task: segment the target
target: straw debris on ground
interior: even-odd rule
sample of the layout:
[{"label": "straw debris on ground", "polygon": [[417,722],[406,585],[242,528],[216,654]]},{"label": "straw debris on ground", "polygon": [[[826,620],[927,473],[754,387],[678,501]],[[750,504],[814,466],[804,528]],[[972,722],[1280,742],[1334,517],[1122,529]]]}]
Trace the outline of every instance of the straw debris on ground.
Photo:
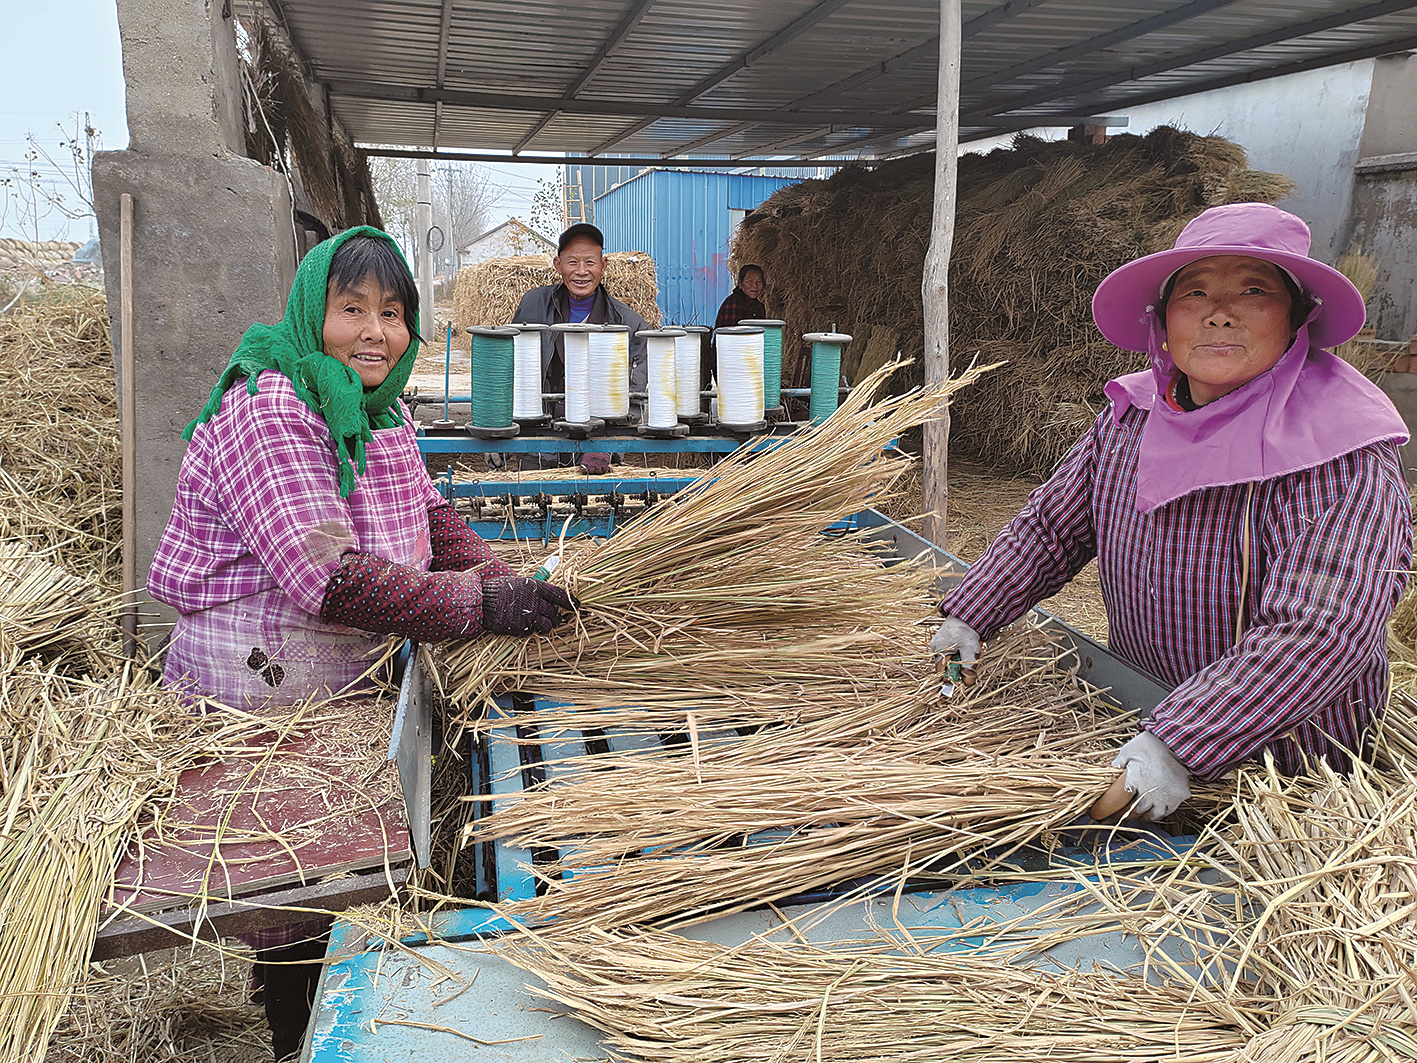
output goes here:
[{"label": "straw debris on ground", "polygon": [[[493,326],[513,323],[519,301],[532,288],[560,282],[560,277],[553,268],[548,255],[524,255],[494,258],[465,267],[458,272],[453,294],[454,322],[453,346],[468,350],[470,341],[465,329],[474,326]],[[625,303],[654,328],[659,327],[658,295],[655,262],[646,252],[608,252],[602,284],[606,292]]]},{"label": "straw debris on ground", "polygon": [[[1011,148],[961,156],[950,278],[950,354],[952,366],[1007,360],[1008,364],[959,397],[952,411],[951,451],[1003,469],[1049,473],[1103,407],[1102,386],[1109,378],[1145,367],[1145,356],[1119,351],[1103,340],[1091,320],[1090,297],[1105,274],[1135,257],[1171,246],[1185,221],[1209,206],[1238,201],[1276,202],[1293,188],[1287,177],[1249,170],[1244,149],[1228,140],[1161,127],[1143,136],[1117,135],[1101,146],[1018,135]],[[780,191],[744,219],[733,244],[733,259],[765,266],[767,313],[786,320],[788,336],[823,330],[830,322],[855,338],[844,352],[843,373],[853,383],[899,353],[916,360],[915,376],[902,375],[899,386],[918,383],[923,349],[921,284],[933,202],[934,156],[923,154],[872,168],[847,167],[826,180],[807,180]],[[805,384],[806,363],[785,357],[785,383]]]}]

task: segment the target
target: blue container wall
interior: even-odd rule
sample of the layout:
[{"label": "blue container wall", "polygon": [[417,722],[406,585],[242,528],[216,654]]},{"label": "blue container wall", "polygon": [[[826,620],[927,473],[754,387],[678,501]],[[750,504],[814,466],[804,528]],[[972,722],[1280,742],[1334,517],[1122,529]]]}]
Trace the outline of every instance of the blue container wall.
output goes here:
[{"label": "blue container wall", "polygon": [[733,220],[730,210],[752,210],[781,188],[797,183],[797,179],[738,174],[668,171],[650,171],[611,190],[596,201],[596,223],[605,235],[607,251],[648,251],[656,262],[659,306],[662,324],[713,324],[719,306],[734,287],[735,279],[728,267]]}]

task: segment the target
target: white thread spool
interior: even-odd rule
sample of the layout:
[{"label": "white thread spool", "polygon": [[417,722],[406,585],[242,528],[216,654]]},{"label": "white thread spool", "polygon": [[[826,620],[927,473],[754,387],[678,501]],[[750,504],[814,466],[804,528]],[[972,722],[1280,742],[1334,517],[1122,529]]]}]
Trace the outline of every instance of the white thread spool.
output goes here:
[{"label": "white thread spool", "polygon": [[716,330],[718,401],[718,421],[727,426],[758,426],[765,420],[763,368],[764,330],[759,326],[733,326]]},{"label": "white thread spool", "polygon": [[676,414],[681,417],[694,417],[701,413],[701,379],[702,333],[706,330],[699,326],[692,329],[680,329],[681,335],[676,338]]},{"label": "white thread spool", "polygon": [[636,335],[646,341],[647,387],[646,425],[653,429],[673,429],[678,425],[676,384],[677,380],[677,341],[685,335],[682,329],[672,329],[639,331]]},{"label": "white thread spool", "polygon": [[589,336],[590,412],[592,417],[619,420],[627,418],[629,414],[629,328],[623,325],[607,324],[594,327]]},{"label": "white thread spool", "polygon": [[562,334],[565,374],[565,422],[572,424],[588,424],[592,418],[590,407],[590,376],[589,341],[591,330],[597,327],[583,324],[558,323],[550,327]]},{"label": "white thread spool", "polygon": [[510,326],[520,331],[514,341],[513,416],[515,420],[537,420],[544,416],[541,386],[542,382],[542,333],[548,330],[548,325],[537,323],[518,323]]}]

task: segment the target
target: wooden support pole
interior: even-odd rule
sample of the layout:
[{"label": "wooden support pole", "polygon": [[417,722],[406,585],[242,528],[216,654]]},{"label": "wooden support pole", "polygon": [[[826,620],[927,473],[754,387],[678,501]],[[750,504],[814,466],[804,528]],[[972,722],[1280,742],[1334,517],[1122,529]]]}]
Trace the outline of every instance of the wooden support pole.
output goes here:
[{"label": "wooden support pole", "polygon": [[[954,225],[958,139],[961,30],[961,0],[941,0],[935,178],[931,238],[925,262],[922,290],[924,319],[924,373],[926,386],[944,381],[949,375],[948,277]],[[926,540],[944,546],[946,526],[949,416],[946,408],[939,419],[923,426],[923,529]]]},{"label": "wooden support pole", "polygon": [[124,652],[129,658],[136,656],[138,645],[137,635],[136,520],[136,408],[133,284],[133,196],[124,192],[120,198],[120,341],[119,386],[122,499],[122,628],[124,635]]}]

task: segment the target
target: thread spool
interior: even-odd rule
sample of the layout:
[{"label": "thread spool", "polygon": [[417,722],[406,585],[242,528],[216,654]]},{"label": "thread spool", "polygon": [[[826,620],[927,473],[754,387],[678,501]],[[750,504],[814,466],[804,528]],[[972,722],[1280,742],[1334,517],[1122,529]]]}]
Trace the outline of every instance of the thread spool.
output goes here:
[{"label": "thread spool", "polygon": [[561,333],[565,371],[564,419],[553,425],[572,431],[587,431],[603,423],[593,418],[590,409],[589,339],[592,331],[599,326],[581,324],[559,323],[551,326],[552,331]]},{"label": "thread spool", "polygon": [[513,417],[521,426],[542,425],[549,420],[545,413],[542,396],[542,334],[548,331],[549,326],[542,323],[516,323],[510,326],[519,331],[514,340],[513,389]]},{"label": "thread spool", "polygon": [[836,333],[808,333],[802,338],[812,344],[809,410],[810,418],[814,423],[824,421],[838,408],[841,373],[841,348],[852,339],[851,335]]},{"label": "thread spool", "polygon": [[513,378],[514,344],[517,330],[510,328],[474,327],[468,330],[471,335],[471,418],[467,427],[469,432],[480,438],[507,438],[517,435],[519,430],[513,419]]},{"label": "thread spool", "polygon": [[625,421],[629,415],[629,327],[617,324],[594,325],[589,335],[589,373],[590,413],[593,418],[600,418],[610,421]]},{"label": "thread spool", "polygon": [[644,330],[635,334],[646,342],[647,397],[644,422],[639,427],[640,434],[662,437],[686,436],[688,427],[679,423],[677,412],[677,380],[678,340],[686,335],[682,329],[669,328],[660,330]]},{"label": "thread spool", "polygon": [[676,409],[680,421],[689,425],[708,421],[707,402],[702,395],[708,383],[704,369],[706,358],[707,337],[712,330],[704,326],[684,325],[678,327],[685,335],[676,339]]},{"label": "thread spool", "polygon": [[756,431],[766,427],[763,387],[763,327],[741,325],[716,329],[718,401],[718,422],[725,427],[741,431]]},{"label": "thread spool", "polygon": [[764,333],[764,402],[767,410],[777,410],[781,408],[783,340],[785,322],[779,319],[744,319],[738,325],[763,327]]}]

